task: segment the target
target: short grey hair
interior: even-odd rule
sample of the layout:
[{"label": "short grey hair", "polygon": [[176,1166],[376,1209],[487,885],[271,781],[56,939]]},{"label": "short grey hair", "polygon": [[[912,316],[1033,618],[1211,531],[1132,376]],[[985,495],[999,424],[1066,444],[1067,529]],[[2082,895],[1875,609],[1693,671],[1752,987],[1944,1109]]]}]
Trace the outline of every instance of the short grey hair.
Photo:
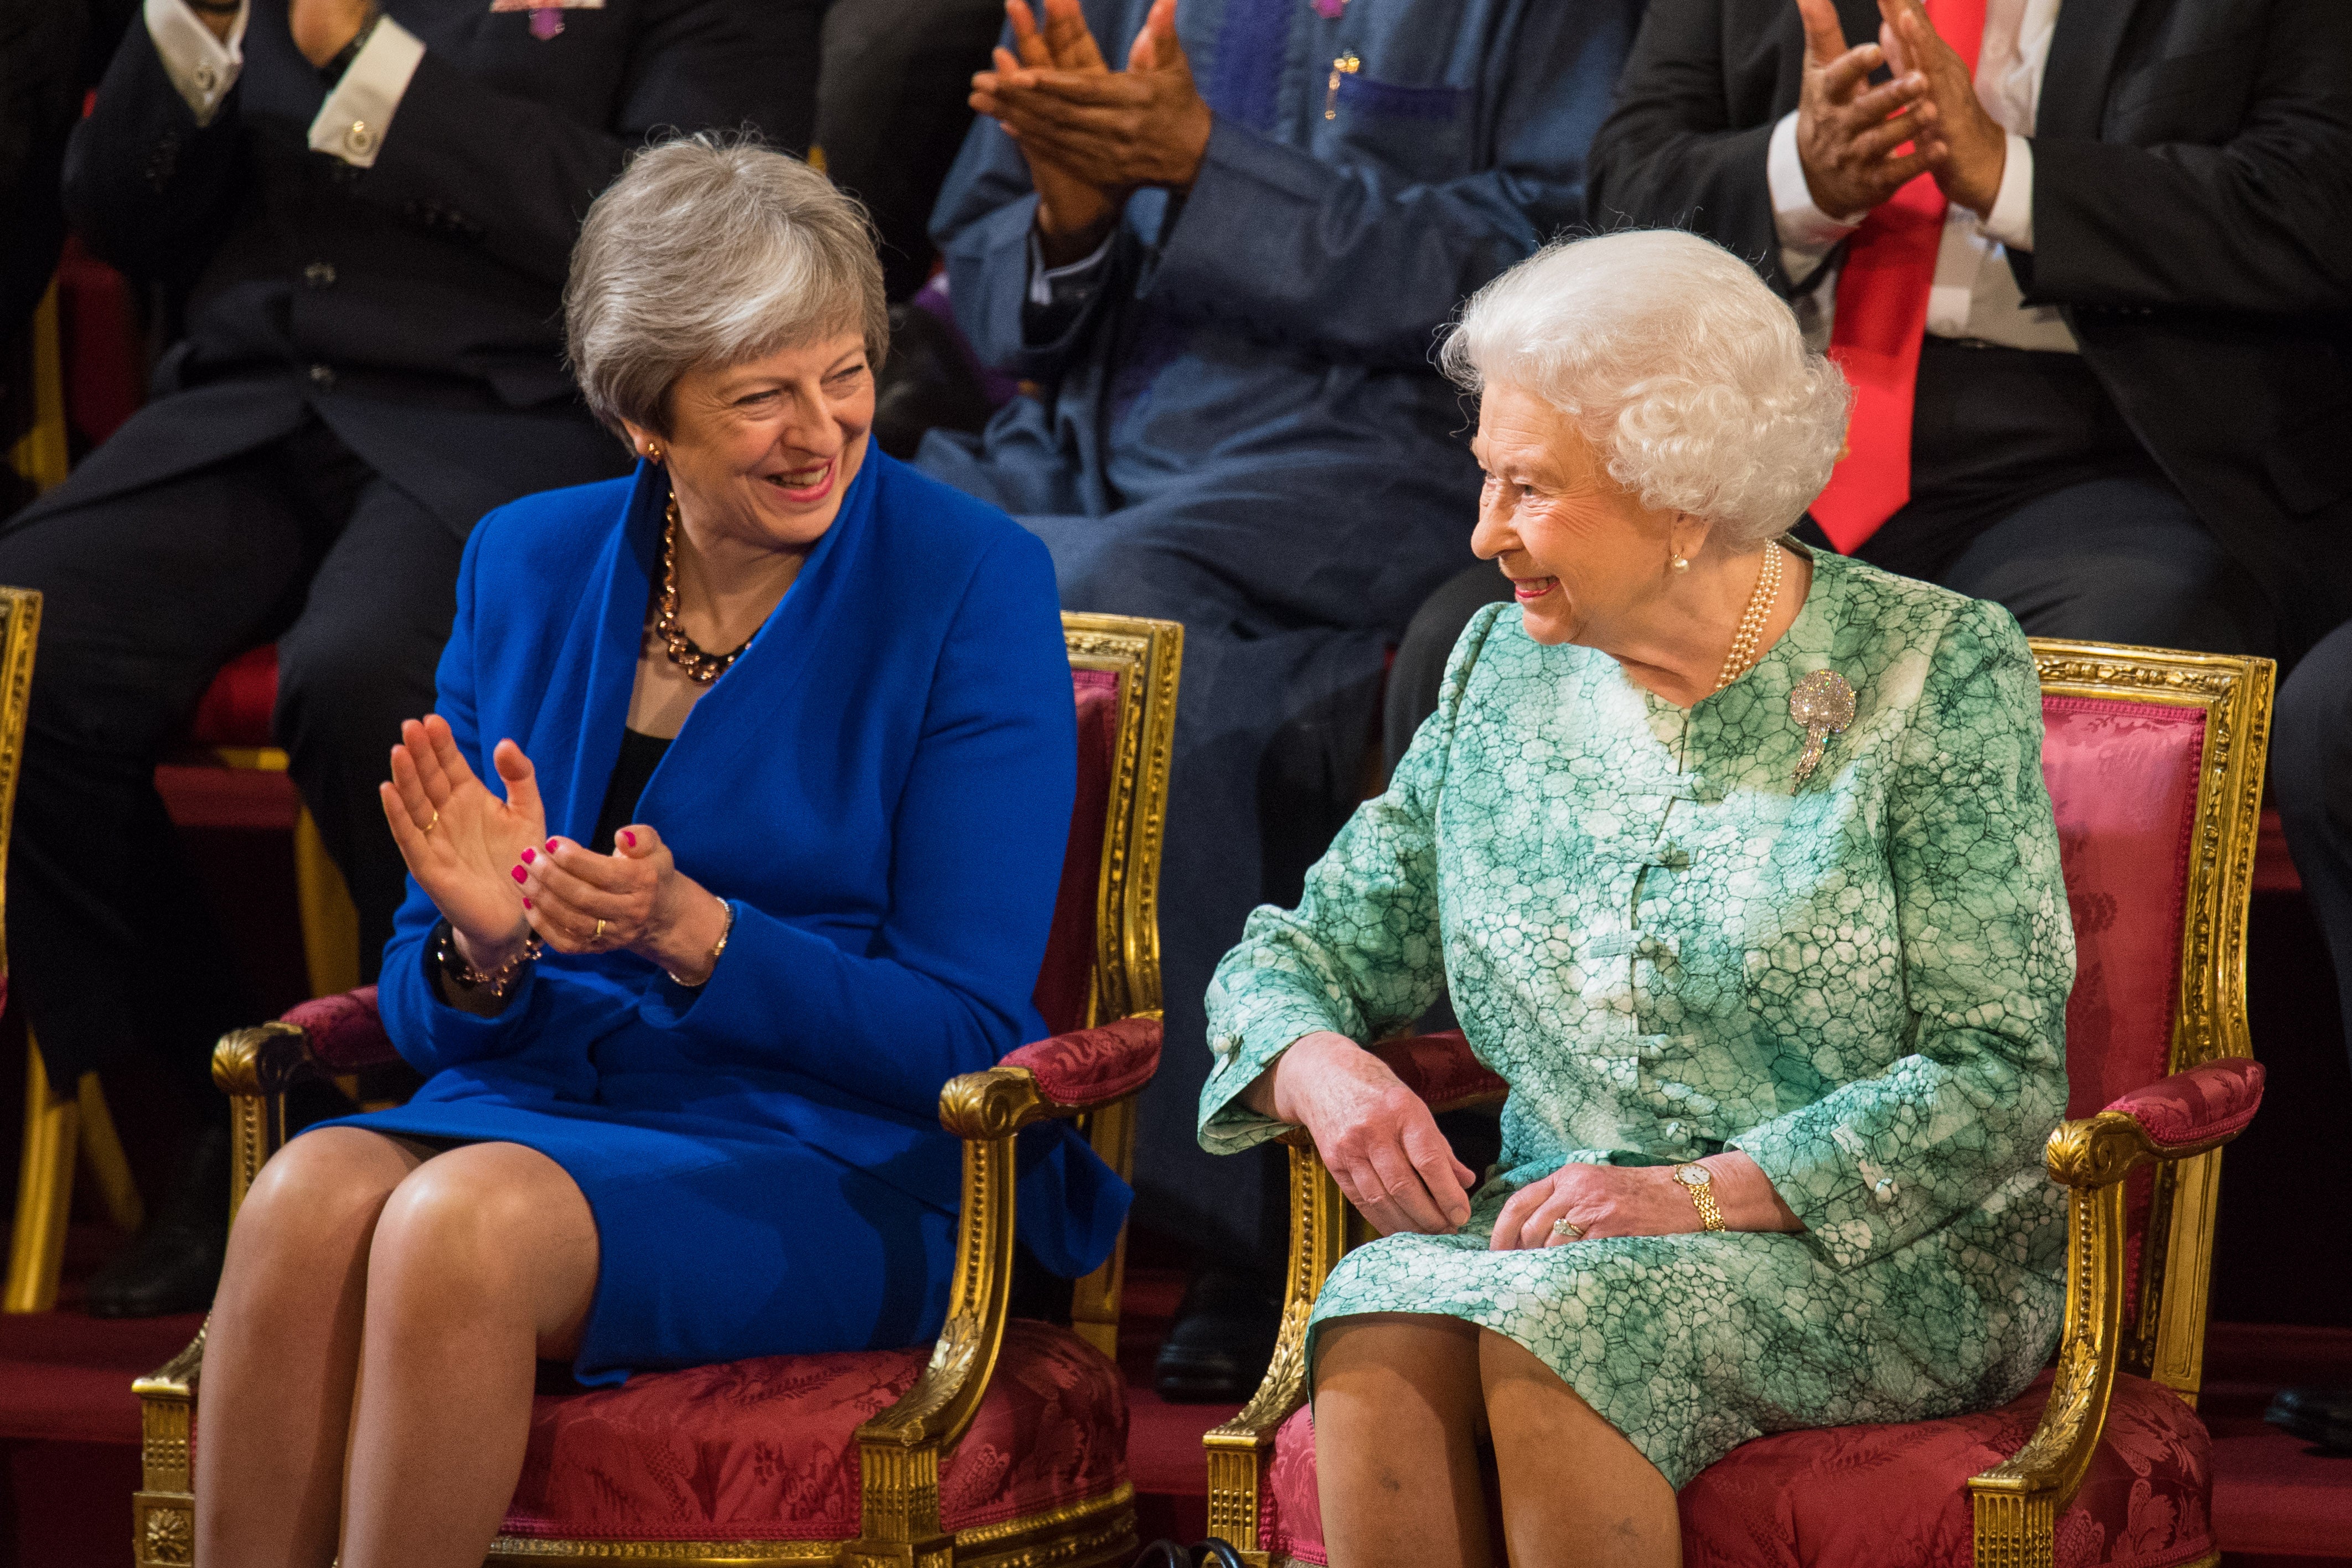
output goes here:
[{"label": "short grey hair", "polygon": [[697,133],[647,148],[593,204],[573,253],[564,298],[569,360],[590,410],[617,433],[624,419],[669,435],[669,393],[679,377],[692,367],[735,365],[842,332],[861,332],[872,369],[878,372],[888,345],[888,319],[875,231],[863,207],[808,164],[746,138]]},{"label": "short grey hair", "polygon": [[1554,244],[1492,281],[1469,300],[1440,346],[1440,364],[1451,380],[1474,393],[1496,383],[1518,388],[1562,411],[1601,455],[1611,476],[1649,507],[1690,513],[1714,524],[1735,551],[1751,550],[1788,531],[1826,484],[1844,438],[1851,393],[1841,371],[1822,354],[1807,351],[1792,311],[1736,256],[1705,238],[1675,230],[1638,230]]}]

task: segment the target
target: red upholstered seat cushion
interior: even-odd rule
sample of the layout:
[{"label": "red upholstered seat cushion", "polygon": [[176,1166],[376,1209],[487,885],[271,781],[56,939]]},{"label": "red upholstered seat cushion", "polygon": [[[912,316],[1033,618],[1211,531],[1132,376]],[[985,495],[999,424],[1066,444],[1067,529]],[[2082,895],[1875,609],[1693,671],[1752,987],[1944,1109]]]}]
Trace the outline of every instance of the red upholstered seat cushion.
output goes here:
[{"label": "red upholstered seat cushion", "polygon": [[[930,1353],[926,1345],[899,1351],[762,1358],[680,1371],[638,1375],[622,1387],[537,1397],[522,1476],[504,1525],[507,1534],[593,1541],[840,1540],[856,1536],[860,1524],[856,1425],[884,1410],[911,1385]],[[1107,1496],[1126,1479],[1127,1409],[1118,1369],[1066,1330],[1015,1319],[976,1421],[942,1468],[941,1521],[951,1531]]]},{"label": "red upholstered seat cushion", "polygon": [[1108,1103],[1141,1090],[1155,1073],[1161,1049],[1162,1027],[1159,1019],[1140,1017],[1120,1019],[1097,1028],[1073,1031],[1019,1047],[1003,1059],[1003,1065],[1030,1068],[1045,1094],[1063,1105],[1089,1106]]},{"label": "red upholstered seat cushion", "polygon": [[[1947,1420],[1780,1434],[1746,1444],[1696,1478],[1680,1493],[1684,1561],[1691,1568],[1971,1568],[1973,1516],[1964,1483],[2024,1447],[2048,1399],[2047,1374],[2017,1400],[1997,1410]],[[2210,1518],[2210,1445],[2193,1410],[2160,1385],[2126,1375],[2118,1379],[2105,1437],[2084,1486],[2056,1527],[2056,1568],[2168,1568],[2195,1561],[2216,1550]],[[1262,1499],[1260,1548],[1311,1564],[1326,1563],[1308,1411],[1303,1407],[1280,1428]]]},{"label": "red upholstered seat cushion", "polygon": [[397,1052],[382,1026],[377,1005],[377,987],[371,985],[350,992],[314,998],[299,1004],[283,1015],[283,1020],[305,1030],[312,1058],[330,1072],[348,1072],[399,1061]]},{"label": "red upholstered seat cushion", "polygon": [[2189,1145],[2236,1135],[2248,1125],[2260,1106],[2265,1078],[2265,1068],[2250,1059],[2228,1058],[2201,1064],[2116,1098],[2105,1109],[2133,1115],[2158,1145]]},{"label": "red upholstered seat cushion", "polygon": [[1093,982],[1097,934],[1096,915],[1105,830],[1117,768],[1118,676],[1113,672],[1073,668],[1071,674],[1076,709],[1078,754],[1077,788],[1048,946],[1032,998],[1055,1035],[1084,1027]]},{"label": "red upholstered seat cushion", "polygon": [[[2019,1399],[1997,1410],[1939,1421],[1782,1434],[1748,1443],[1696,1478],[1680,1494],[1686,1568],[1970,1568],[1974,1517],[1964,1482],[2022,1448],[2048,1400],[2047,1373]],[[2210,1515],[2211,1451],[2208,1435],[2191,1407],[2159,1385],[2127,1375],[2118,1377],[2104,1437],[2083,1490],[2056,1521],[2055,1568],[2166,1568],[2196,1561],[2216,1551]]]},{"label": "red upholstered seat cushion", "polygon": [[278,683],[278,659],[275,645],[262,645],[236,657],[221,670],[205,694],[191,726],[191,739],[200,746],[257,747],[272,746],[272,719]]}]

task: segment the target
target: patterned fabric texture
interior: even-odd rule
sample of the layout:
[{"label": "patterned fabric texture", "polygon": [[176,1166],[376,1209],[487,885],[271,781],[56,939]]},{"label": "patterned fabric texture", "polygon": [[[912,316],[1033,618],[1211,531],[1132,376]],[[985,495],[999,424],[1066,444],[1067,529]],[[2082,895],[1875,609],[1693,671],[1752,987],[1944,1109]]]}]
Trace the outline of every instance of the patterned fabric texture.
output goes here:
[{"label": "patterned fabric texture", "polygon": [[[1850,1427],[1763,1438],[1738,1448],[1683,1488],[1679,1499],[1685,1568],[1971,1568],[1973,1519],[1965,1481],[2012,1455],[2026,1443],[2048,1398],[2047,1374],[2008,1406],[1970,1416],[1907,1425]],[[2128,1375],[2118,1378],[2105,1434],[2083,1489],[2057,1522],[2055,1568],[2172,1568],[2211,1552],[2210,1437],[2191,1409],[2161,1385]],[[1325,1565],[1310,1411],[1302,1407],[1279,1430],[1262,1502],[1259,1546],[1299,1563]]]},{"label": "patterned fabric texture", "polygon": [[1097,936],[1097,905],[1105,830],[1116,774],[1119,677],[1113,671],[1071,670],[1077,724],[1077,778],[1071,825],[1048,943],[1033,998],[1049,1030],[1058,1034],[1084,1027],[1092,993]]},{"label": "patterned fabric texture", "polygon": [[2235,1135],[2248,1125],[2260,1106],[2266,1074],[2262,1064],[2246,1059],[2226,1059],[2200,1065],[2117,1098],[2105,1108],[2136,1117],[2153,1141],[2161,1145],[2187,1145]]},{"label": "patterned fabric texture", "polygon": [[2202,710],[2117,700],[2053,696],[2044,699],[2043,773],[2052,797],[2076,946],[2076,977],[2065,1014],[2071,1117],[2088,1117],[2118,1095],[2162,1078],[2168,1071],[2171,1020],[2205,724]]},{"label": "patterned fabric texture", "polygon": [[1004,1058],[1002,1065],[1030,1068],[1046,1096],[1066,1106],[1089,1106],[1116,1100],[1143,1089],[1158,1069],[1163,1028],[1158,1019],[1130,1018],[1089,1030],[1072,1031],[1018,1048]]},{"label": "patterned fabric texture", "polygon": [[[1448,988],[1472,1049],[1512,1090],[1502,1113],[1503,1149],[1461,1234],[1391,1236],[1350,1252],[1323,1287],[1315,1322],[1370,1312],[1446,1312],[1509,1336],[1543,1359],[1679,1486],[1738,1444],[1774,1430],[1936,1418],[2006,1404],[2031,1381],[2054,1345],[2063,1304],[2063,1202],[2039,1160],[2064,1103],[2063,1011],[2074,968],[2057,836],[2040,767],[2042,718],[2036,673],[2022,635],[2002,610],[1822,553],[1797,622],[1745,677],[1685,711],[1640,691],[1601,653],[1533,643],[1508,605],[1475,618],[1454,653],[1442,698],[1383,796],[1361,808],[1310,873],[1297,910],[1258,909],[1210,990],[1213,1070],[1201,1104],[1202,1144],[1239,1151],[1282,1131],[1235,1098],[1292,1040],[1322,1029],[1369,1040],[1397,1031]],[[1568,1163],[1676,1164],[1730,1147],[1751,1155],[1807,1228],[1801,1236],[1731,1232],[1591,1240],[1531,1251],[1489,1252],[1492,1221],[1509,1193]],[[1824,668],[1852,683],[1859,708],[1810,779],[1791,782],[1805,734],[1788,716],[1791,686]]]},{"label": "patterned fabric texture", "polygon": [[305,1030],[311,1056],[326,1071],[343,1072],[395,1062],[400,1060],[379,1019],[376,987],[372,985],[346,993],[314,998],[299,1004],[283,1015],[283,1021]]},{"label": "patterned fabric texture", "polygon": [[1508,1083],[1481,1064],[1460,1030],[1380,1043],[1374,1051],[1406,1087],[1429,1104],[1440,1110],[1505,1094]]},{"label": "patterned fabric texture", "polygon": [[[2045,1374],[2017,1401],[1980,1414],[1905,1426],[1863,1426],[1769,1437],[1742,1448],[1685,1487],[1680,1496],[1685,1568],[1877,1568],[1898,1563],[1916,1568],[1969,1568],[1973,1561],[1971,1510],[1964,1482],[2015,1453],[2028,1440],[2046,1403],[2050,1380]],[[2211,1445],[2193,1409],[2160,1385],[2126,1375],[2117,1379],[2105,1432],[2083,1490],[2056,1522],[2054,1568],[2168,1568],[2199,1560],[2216,1550],[2210,1515]]]},{"label": "patterned fabric texture", "polygon": [[[885,1409],[911,1385],[929,1354],[921,1347],[899,1351],[762,1358],[675,1372],[640,1374],[620,1387],[537,1398],[523,1472],[503,1528],[508,1534],[590,1540],[841,1540],[856,1536],[860,1522],[856,1426]],[[1124,1479],[1128,1414],[1118,1368],[1065,1330],[1015,1319],[976,1422],[941,1469],[942,1522],[952,1531],[1106,1496]]]}]

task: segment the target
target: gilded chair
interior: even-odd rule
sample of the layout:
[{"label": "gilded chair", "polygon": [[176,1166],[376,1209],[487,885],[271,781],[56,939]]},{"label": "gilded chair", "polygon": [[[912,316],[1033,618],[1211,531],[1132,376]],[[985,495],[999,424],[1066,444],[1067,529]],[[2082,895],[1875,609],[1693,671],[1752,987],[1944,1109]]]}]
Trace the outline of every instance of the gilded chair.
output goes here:
[{"label": "gilded chair", "polygon": [[[1054,1034],[944,1086],[940,1118],[965,1141],[958,1260],[945,1329],[929,1349],[769,1358],[634,1377],[623,1387],[541,1396],[536,1400],[524,1470],[490,1563],[607,1560],[677,1565],[783,1562],[874,1568],[1085,1568],[1123,1561],[1135,1548],[1133,1493],[1125,1470],[1127,1411],[1115,1358],[1126,1242],[1071,1291],[1069,1328],[1010,1317],[1014,1254],[1013,1159],[1020,1131],[1051,1117],[1074,1120],[1122,1176],[1132,1166],[1132,1100],[1156,1070],[1160,1038],[1156,887],[1182,636],[1176,623],[1098,615],[1064,616],[1078,722],[1079,788],[1049,946],[1034,996]],[[352,1071],[391,1057],[369,989],[303,1004],[279,1021],[223,1038],[214,1071],[235,1104],[232,1209],[283,1136],[283,1089],[302,1075]],[[203,1334],[171,1364],[134,1385],[142,1406],[144,1486],[134,1500],[134,1552],[139,1568],[175,1568],[191,1561],[191,1422],[204,1346]]]},{"label": "gilded chair", "polygon": [[[2078,946],[2078,977],[2067,1009],[2068,1114],[2045,1151],[2051,1178],[2069,1190],[2070,1239],[2063,1335],[2051,1369],[2010,1406],[1950,1420],[1782,1433],[1743,1444],[1680,1492],[1684,1560],[1694,1568],[1910,1563],[2000,1568],[2212,1567],[2210,1441],[2197,1416],[2221,1145],[2243,1130],[2260,1103],[2263,1070],[2250,1059],[2242,954],[2275,667],[2267,661],[2035,639],[2046,716],[2044,760]],[[1325,1562],[1308,1409],[1304,1330],[1320,1283],[1345,1251],[1368,1235],[1302,1134],[1291,1134],[1292,1244],[1282,1334],[1266,1378],[1239,1416],[1206,1434],[1210,1532],[1243,1545],[1253,1568]],[[1506,1088],[1453,1032],[1376,1046],[1409,1087],[1437,1109],[1500,1102]]]},{"label": "gilded chair", "polygon": [[[138,1228],[143,1208],[95,1074],[85,1074],[76,1085],[53,1085],[37,1041],[27,1030],[25,1128],[7,1277],[0,1294],[0,1311],[14,1313],[47,1312],[55,1306],[77,1163],[89,1166],[110,1220],[126,1230]],[[8,464],[39,492],[51,488],[68,477],[69,456],[58,287],[53,280],[32,318],[27,343],[30,424],[9,443]],[[27,590],[0,589],[0,841],[5,840],[13,808],[40,611],[40,595]],[[5,987],[5,956],[0,956],[0,987]],[[5,842],[0,842],[0,869],[5,869]]]}]

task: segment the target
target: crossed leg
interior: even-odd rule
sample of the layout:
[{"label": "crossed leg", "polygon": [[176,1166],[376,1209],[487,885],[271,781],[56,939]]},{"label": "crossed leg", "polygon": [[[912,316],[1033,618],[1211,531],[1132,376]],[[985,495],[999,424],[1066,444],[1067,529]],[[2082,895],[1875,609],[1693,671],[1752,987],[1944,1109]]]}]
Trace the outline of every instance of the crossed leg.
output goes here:
[{"label": "crossed leg", "polygon": [[574,1354],[593,1292],[599,1256],[594,1219],[580,1189],[553,1160],[515,1144],[473,1144],[446,1152],[346,1126],[303,1134],[270,1161],[240,1211],[209,1331],[199,1402],[195,1475],[198,1568],[325,1568],[338,1558],[348,1568],[478,1568],[520,1470],[537,1358]]},{"label": "crossed leg", "polygon": [[1537,1357],[1511,1339],[1441,1314],[1366,1314],[1328,1323],[1319,1333],[1314,1375],[1318,1482],[1326,1544],[1333,1568],[1425,1564],[1439,1568],[1487,1568],[1493,1560],[1477,1469],[1477,1445],[1491,1440],[1499,1475],[1505,1532],[1515,1568],[1676,1568],[1682,1559],[1675,1493],[1654,1466]]}]

